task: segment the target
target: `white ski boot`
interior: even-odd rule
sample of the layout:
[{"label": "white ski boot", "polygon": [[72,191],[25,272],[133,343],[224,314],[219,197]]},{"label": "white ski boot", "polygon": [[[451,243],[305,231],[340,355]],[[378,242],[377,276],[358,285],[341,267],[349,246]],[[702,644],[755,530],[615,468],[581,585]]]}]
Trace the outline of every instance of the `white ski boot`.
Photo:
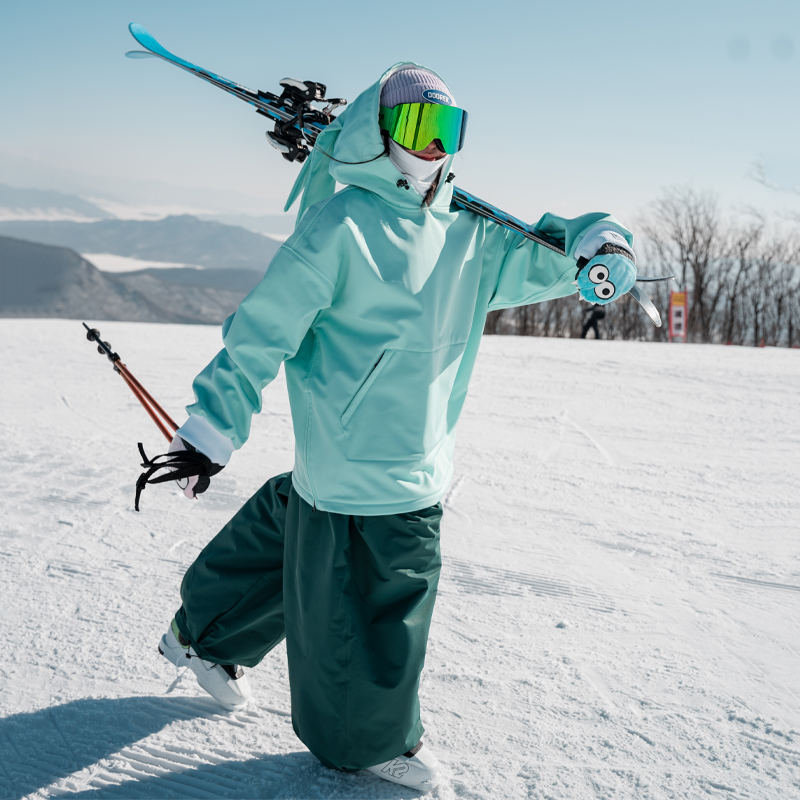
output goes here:
[{"label": "white ski boot", "polygon": [[370,767],[369,771],[383,779],[425,792],[430,791],[438,785],[440,778],[440,765],[436,757],[428,748],[424,748],[421,741],[413,749],[402,755],[383,763]]},{"label": "white ski boot", "polygon": [[160,654],[179,667],[187,666],[192,669],[200,686],[225,707],[232,710],[242,707],[251,695],[251,689],[241,666],[215,664],[201,659],[180,633],[174,619],[166,634],[162,637],[158,649]]}]

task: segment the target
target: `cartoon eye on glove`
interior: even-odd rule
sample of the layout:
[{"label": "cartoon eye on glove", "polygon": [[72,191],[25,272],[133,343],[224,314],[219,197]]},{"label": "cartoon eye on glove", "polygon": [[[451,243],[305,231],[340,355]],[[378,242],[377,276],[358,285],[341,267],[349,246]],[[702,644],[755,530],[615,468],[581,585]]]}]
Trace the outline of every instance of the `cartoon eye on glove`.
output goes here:
[{"label": "cartoon eye on glove", "polygon": [[582,299],[592,303],[605,304],[629,292],[635,283],[637,274],[634,262],[625,256],[616,253],[595,256],[579,272],[576,282]]}]

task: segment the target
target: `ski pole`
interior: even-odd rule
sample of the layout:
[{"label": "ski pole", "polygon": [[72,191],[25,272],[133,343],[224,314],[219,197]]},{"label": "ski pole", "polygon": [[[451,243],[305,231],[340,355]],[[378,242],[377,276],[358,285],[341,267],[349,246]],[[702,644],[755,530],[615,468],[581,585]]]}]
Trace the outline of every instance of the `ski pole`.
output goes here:
[{"label": "ski pole", "polygon": [[[83,325],[87,332],[86,338],[90,341],[97,343],[98,354],[104,355],[112,362],[114,371],[121,376],[166,439],[171,442],[175,432],[179,427],[135,377],[121,360],[119,355],[113,351],[109,343],[101,340],[99,330],[95,328],[90,328],[84,321]],[[171,434],[167,426],[173,430]]]}]

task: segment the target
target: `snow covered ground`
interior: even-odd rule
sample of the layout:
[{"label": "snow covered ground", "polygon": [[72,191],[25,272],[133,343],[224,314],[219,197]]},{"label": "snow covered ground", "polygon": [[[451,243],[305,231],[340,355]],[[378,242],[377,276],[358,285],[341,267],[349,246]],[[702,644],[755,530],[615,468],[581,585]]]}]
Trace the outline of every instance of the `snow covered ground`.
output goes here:
[{"label": "snow covered ground", "polygon": [[[446,779],[433,798],[503,798],[786,798],[800,796],[800,432],[800,351],[493,337],[485,340],[461,426],[455,480],[445,501],[442,580],[421,691],[427,743],[445,764]],[[0,423],[0,602],[3,642],[0,671],[0,797],[67,795],[74,798],[409,798],[415,794],[363,773],[344,776],[321,767],[292,734],[284,647],[250,672],[257,698],[244,712],[226,713],[156,653],[156,644],[177,606],[180,576],[203,545],[265,479],[292,466],[291,421],[282,377],[269,388],[251,440],[198,502],[188,502],[173,489],[148,488],[140,515],[132,510],[138,440],[154,453],[165,444],[126,387],[85,340],[78,321],[0,320],[2,392]],[[100,328],[136,375],[179,420],[193,377],[219,347],[217,328],[103,323]]]}]

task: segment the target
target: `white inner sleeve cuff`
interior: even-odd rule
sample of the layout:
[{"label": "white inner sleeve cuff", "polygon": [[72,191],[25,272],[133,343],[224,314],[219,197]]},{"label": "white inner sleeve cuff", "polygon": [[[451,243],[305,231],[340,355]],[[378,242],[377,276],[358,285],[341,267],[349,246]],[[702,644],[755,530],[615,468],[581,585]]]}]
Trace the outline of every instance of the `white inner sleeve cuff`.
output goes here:
[{"label": "white inner sleeve cuff", "polygon": [[235,449],[232,440],[217,431],[205,418],[198,415],[190,415],[188,421],[175,433],[209,458],[212,462],[221,466],[226,465]]},{"label": "white inner sleeve cuff", "polygon": [[623,248],[630,253],[635,264],[635,253],[625,238],[618,229],[610,227],[606,222],[590,227],[586,232],[578,247],[574,251],[574,258],[578,259],[582,257],[592,259],[604,244],[612,244]]}]

